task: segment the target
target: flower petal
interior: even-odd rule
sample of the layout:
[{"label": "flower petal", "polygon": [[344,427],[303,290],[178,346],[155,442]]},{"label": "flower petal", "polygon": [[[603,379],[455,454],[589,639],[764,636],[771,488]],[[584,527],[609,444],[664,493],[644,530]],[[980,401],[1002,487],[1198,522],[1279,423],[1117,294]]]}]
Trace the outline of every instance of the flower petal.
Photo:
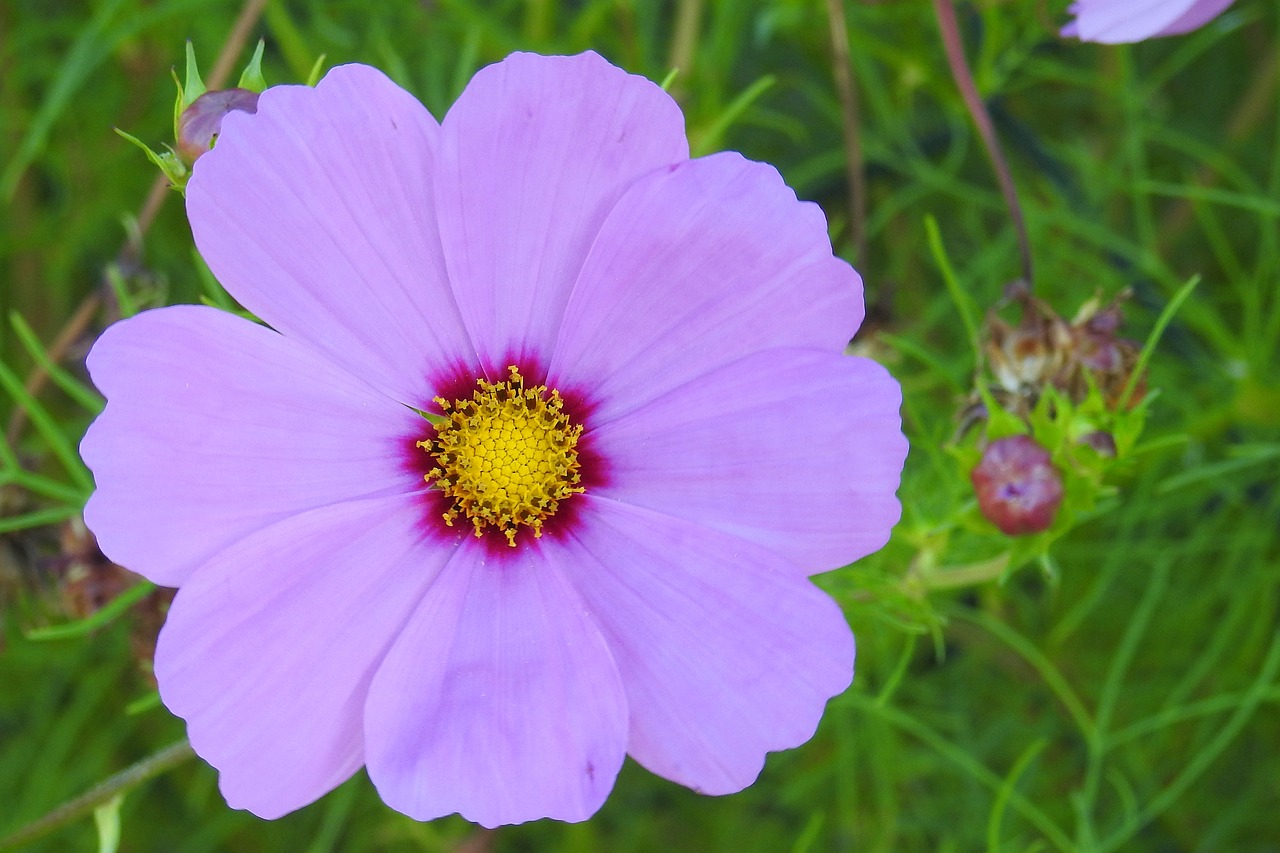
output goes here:
[{"label": "flower petal", "polygon": [[1079,0],[1068,9],[1076,18],[1062,30],[1062,35],[1100,43],[1122,43],[1135,42],[1153,37],[1179,34],[1198,28],[1225,10],[1235,0]]},{"label": "flower petal", "polygon": [[159,639],[154,666],[165,705],[187,721],[189,737],[196,752],[220,770],[220,787],[229,805],[271,819],[310,803],[349,777],[363,762],[362,714],[368,687],[379,661],[427,586],[451,553],[449,547],[427,547],[419,531],[421,504],[415,496],[398,496],[334,505],[289,518],[226,549],[197,570],[178,592]]},{"label": "flower petal", "polygon": [[443,121],[436,195],[441,235],[464,320],[482,354],[491,360],[547,350],[554,339],[570,290],[603,219],[624,189],[642,173],[689,157],[682,116],[675,102],[652,82],[614,68],[593,52],[570,57],[545,57],[517,53],[478,72]]},{"label": "flower petal", "polygon": [[1162,30],[1160,34],[1164,36],[1186,33],[1203,26],[1229,8],[1235,0],[1198,0],[1180,17]]},{"label": "flower petal", "polygon": [[898,413],[901,399],[899,385],[875,362],[814,350],[779,349],[749,356],[678,388],[592,432],[593,447],[609,462],[610,482],[594,493],[719,529],[769,547],[811,574],[841,566],[883,547],[901,512],[896,493],[907,448]]},{"label": "flower petal", "polygon": [[463,548],[435,582],[383,662],[371,686],[366,712],[367,770],[385,803],[421,821],[456,812],[487,827],[547,817],[574,822],[587,818],[602,805],[622,764],[626,745],[626,704],[614,663],[589,612],[557,570],[532,549],[495,557],[480,544]]},{"label": "flower petal", "polygon": [[781,346],[815,347],[839,352],[863,319],[861,280],[850,266],[832,256],[823,214],[816,205],[799,202],[774,169],[729,152],[679,164],[642,178],[621,198],[602,227],[570,299],[549,371],[555,382],[587,388],[602,404],[599,417],[607,420],[619,405],[629,408],[748,353]]},{"label": "flower petal", "polygon": [[240,303],[282,333],[307,344],[404,403],[423,409],[433,395],[424,377],[472,351],[453,299],[440,251],[432,187],[439,127],[425,108],[376,69],[351,64],[331,70],[316,88],[278,85],[263,92],[255,115],[239,112],[226,116],[216,147],[198,160],[187,190],[187,209],[197,246],[217,278]]},{"label": "flower petal", "polygon": [[834,602],[772,553],[743,540],[690,523],[587,495],[580,525],[574,526],[575,553],[558,563],[602,628],[626,688],[631,715],[629,753],[649,770],[706,794],[737,792],[753,782],[762,767],[766,752],[798,746],[813,735],[827,699],[849,687],[855,647],[848,625]]},{"label": "flower petal", "polygon": [[91,377],[109,403],[82,440],[81,451],[98,484],[84,511],[87,525],[94,531],[105,554],[162,585],[178,586],[201,561],[248,533],[291,514],[338,501],[421,488],[423,483],[402,468],[403,441],[422,421],[416,413],[373,390],[305,348],[262,326],[204,306],[175,306],[146,312],[107,328],[87,358]]}]

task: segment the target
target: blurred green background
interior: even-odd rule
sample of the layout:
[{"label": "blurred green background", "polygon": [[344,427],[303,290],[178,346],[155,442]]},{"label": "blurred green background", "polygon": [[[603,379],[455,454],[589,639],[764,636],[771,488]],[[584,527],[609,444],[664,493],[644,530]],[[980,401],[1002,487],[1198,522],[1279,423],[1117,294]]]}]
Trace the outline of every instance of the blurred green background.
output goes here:
[{"label": "blurred green background", "polygon": [[[1188,36],[1114,48],[1059,40],[1066,2],[977,0],[956,5],[974,75],[994,118],[1022,196],[1037,268],[1035,291],[1069,317],[1089,296],[1132,288],[1123,335],[1142,341],[1183,282],[1202,276],[1154,351],[1148,386],[1156,390],[1143,443],[1100,502],[1041,559],[1000,581],[981,568],[1009,549],[999,534],[973,527],[973,497],[966,474],[947,451],[972,382],[977,356],[925,236],[932,215],[971,311],[985,312],[1019,271],[1017,244],[991,170],[949,72],[928,0],[845,1],[843,30],[857,87],[868,199],[866,254],[855,258],[842,130],[847,112],[834,81],[832,20],[823,0],[641,2],[637,0],[432,1],[271,0],[249,18],[232,81],[260,37],[270,83],[304,81],[316,60],[377,64],[441,116],[476,69],[517,49],[559,54],[591,48],[629,70],[661,81],[673,67],[695,154],[728,148],[776,165],[799,195],[825,207],[837,252],[856,263],[866,281],[870,317],[858,341],[904,383],[904,426],[913,446],[901,491],[905,517],[885,551],[821,580],[844,604],[860,644],[855,687],[832,702],[814,741],[770,759],[758,784],[735,797],[703,798],[628,764],[605,808],[587,824],[540,823],[480,834],[458,817],[420,825],[384,807],[362,774],[309,808],[270,824],[224,806],[211,768],[193,760],[129,793],[119,811],[122,851],[1160,851],[1280,851],[1280,202],[1280,7],[1272,0],[1240,0],[1215,23]],[[88,635],[36,640],[31,631],[79,618],[118,593],[113,575],[86,589],[92,549],[68,526],[91,486],[73,453],[94,404],[75,384],[93,336],[119,314],[213,292],[195,256],[177,193],[147,211],[155,170],[111,128],[121,127],[155,147],[172,138],[173,81],[190,38],[207,78],[243,7],[224,0],[5,0],[0,6],[0,420],[7,432],[0,485],[0,837],[183,735],[181,725],[153,701],[145,655],[162,604],[152,600]],[[99,849],[88,817],[22,849],[58,852]],[[41,343],[68,372],[26,395]]]}]

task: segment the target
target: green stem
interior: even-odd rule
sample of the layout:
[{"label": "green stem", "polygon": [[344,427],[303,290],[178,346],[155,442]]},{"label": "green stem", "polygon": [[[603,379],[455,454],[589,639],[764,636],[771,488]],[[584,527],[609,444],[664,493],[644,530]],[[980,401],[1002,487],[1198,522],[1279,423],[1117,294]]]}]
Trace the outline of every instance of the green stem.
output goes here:
[{"label": "green stem", "polygon": [[936,568],[919,578],[911,579],[922,585],[928,592],[979,585],[999,579],[1008,569],[1011,554],[1007,552],[992,559],[952,568]]},{"label": "green stem", "polygon": [[15,849],[90,814],[98,807],[140,785],[144,782],[181,764],[196,755],[186,739],[169,746],[100,783],[83,794],[59,806],[50,812],[0,840],[0,850]]}]

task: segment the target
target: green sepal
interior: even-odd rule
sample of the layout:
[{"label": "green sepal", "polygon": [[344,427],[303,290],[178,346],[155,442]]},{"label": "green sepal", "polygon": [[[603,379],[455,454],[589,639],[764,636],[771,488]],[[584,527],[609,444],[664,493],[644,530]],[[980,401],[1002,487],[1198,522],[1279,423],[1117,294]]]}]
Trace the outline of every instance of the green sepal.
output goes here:
[{"label": "green sepal", "polygon": [[1014,435],[1025,434],[1029,432],[1027,424],[1015,414],[1002,407],[996,400],[987,383],[980,380],[975,383],[975,387],[986,411],[987,420],[985,434],[988,441],[993,441]]},{"label": "green sepal", "polygon": [[192,42],[188,40],[185,47],[186,57],[186,72],[185,85],[180,89],[181,105],[179,113],[207,91],[206,87],[199,72]]},{"label": "green sepal", "polygon": [[174,108],[173,126],[174,130],[174,139],[178,138],[181,115],[198,97],[208,91],[199,73],[192,42],[188,40],[185,47],[186,55],[186,78],[185,83],[179,79],[176,70],[171,70],[177,91]]},{"label": "green sepal", "polygon": [[178,137],[180,119],[184,108],[184,88],[182,83],[177,74],[176,69],[171,68],[171,75],[176,87],[177,93],[174,106],[173,119],[173,129],[174,139]]},{"label": "green sepal", "polygon": [[160,169],[175,190],[185,193],[185,187],[190,176],[190,168],[171,150],[161,153],[157,153],[139,139],[118,128],[114,128],[116,133],[142,150],[149,160]]},{"label": "green sepal", "polygon": [[249,62],[242,73],[237,84],[239,88],[247,89],[254,92],[260,93],[266,89],[268,85],[262,73],[261,66],[264,51],[265,41],[260,39],[254,52]]}]

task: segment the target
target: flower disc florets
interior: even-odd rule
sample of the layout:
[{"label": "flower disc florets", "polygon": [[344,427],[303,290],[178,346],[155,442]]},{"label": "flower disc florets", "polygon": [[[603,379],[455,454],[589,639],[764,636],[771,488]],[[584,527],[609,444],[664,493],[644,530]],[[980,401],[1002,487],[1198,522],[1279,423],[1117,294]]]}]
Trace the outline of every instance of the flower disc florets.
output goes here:
[{"label": "flower disc florets", "polygon": [[509,379],[494,384],[480,378],[471,398],[451,401],[441,397],[434,398],[444,412],[444,419],[435,424],[435,438],[417,443],[429,452],[437,464],[425,477],[454,502],[442,517],[450,527],[461,514],[471,520],[478,538],[488,526],[497,527],[513,548],[520,526],[530,526],[535,537],[541,537],[543,522],[555,514],[561,500],[582,491],[576,446],[583,427],[571,423],[558,392],[541,385],[527,388],[516,366],[509,366]]}]

